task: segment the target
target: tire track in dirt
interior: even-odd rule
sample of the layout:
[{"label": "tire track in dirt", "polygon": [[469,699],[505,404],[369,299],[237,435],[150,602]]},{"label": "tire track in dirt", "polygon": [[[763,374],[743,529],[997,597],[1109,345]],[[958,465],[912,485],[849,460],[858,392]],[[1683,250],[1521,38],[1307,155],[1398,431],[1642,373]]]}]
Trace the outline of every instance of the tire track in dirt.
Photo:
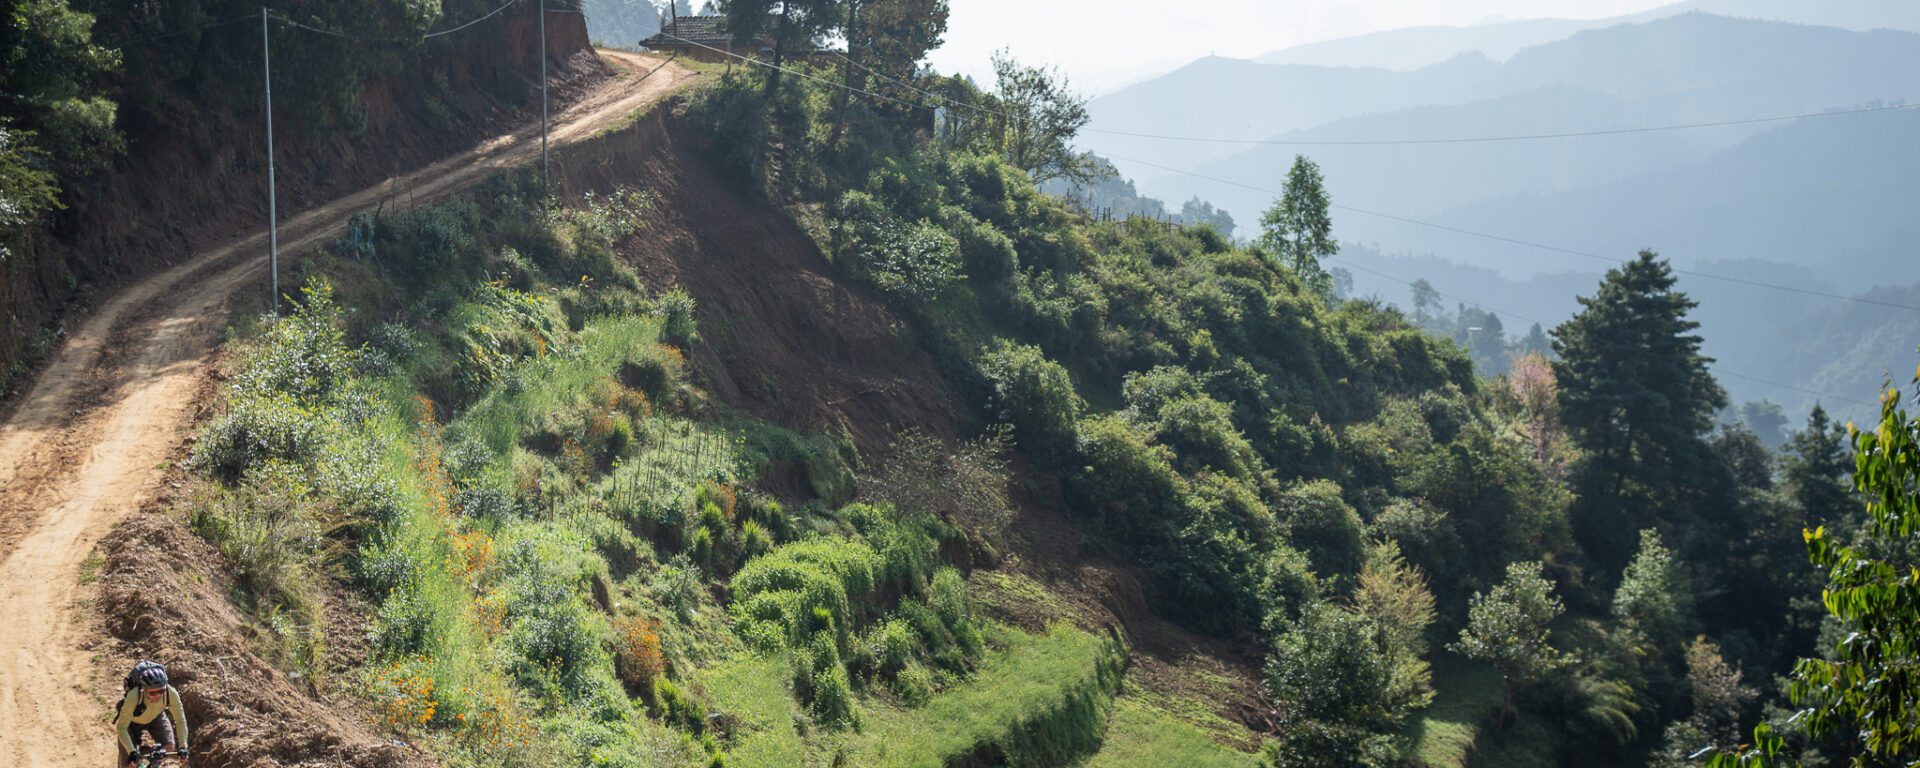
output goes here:
[{"label": "tire track in dirt", "polygon": [[[88,692],[94,663],[81,647],[84,623],[75,619],[76,603],[89,593],[79,582],[79,566],[105,530],[153,495],[164,462],[191,422],[190,399],[209,369],[225,317],[221,309],[234,296],[265,283],[267,236],[263,231],[222,246],[130,288],[102,306],[59,351],[0,430],[0,601],[0,719],[13,725],[9,749],[26,768],[62,768],[104,762],[112,747],[102,707]],[[628,74],[612,79],[555,118],[550,136],[559,145],[583,139],[658,100],[696,75],[682,66],[653,57],[615,51],[600,52]],[[442,198],[503,168],[539,160],[538,123],[410,173],[413,198],[427,202]],[[281,224],[283,250],[290,253],[325,242],[343,231],[348,216],[371,207],[388,192],[384,182],[300,214]]]}]

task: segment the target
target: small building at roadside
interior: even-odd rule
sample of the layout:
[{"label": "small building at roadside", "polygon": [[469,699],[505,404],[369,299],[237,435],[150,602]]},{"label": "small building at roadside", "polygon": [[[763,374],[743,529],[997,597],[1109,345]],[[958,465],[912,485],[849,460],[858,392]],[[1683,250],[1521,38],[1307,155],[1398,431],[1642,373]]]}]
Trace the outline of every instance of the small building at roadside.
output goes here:
[{"label": "small building at roadside", "polygon": [[[718,63],[730,61],[735,55],[763,59],[770,58],[773,48],[772,40],[764,34],[757,35],[748,43],[736,42],[725,28],[725,17],[717,15],[696,15],[692,16],[673,16],[662,20],[662,27],[658,33],[639,42],[642,48],[649,51],[667,53],[700,61]],[[830,52],[808,46],[802,49],[785,51],[785,57],[789,59],[810,59]]]}]

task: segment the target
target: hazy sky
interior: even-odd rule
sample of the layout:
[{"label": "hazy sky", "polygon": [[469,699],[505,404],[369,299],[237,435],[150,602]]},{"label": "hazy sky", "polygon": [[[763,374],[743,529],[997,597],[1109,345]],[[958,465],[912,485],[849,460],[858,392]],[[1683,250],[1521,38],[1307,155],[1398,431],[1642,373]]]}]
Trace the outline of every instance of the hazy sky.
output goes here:
[{"label": "hazy sky", "polygon": [[1438,25],[1468,26],[1494,18],[1601,18],[1642,11],[1668,4],[1673,0],[1215,0],[1187,4],[1142,0],[950,0],[951,14],[945,45],[929,57],[939,71],[971,74],[989,85],[991,52],[1006,46],[1023,62],[1057,64],[1082,91],[1107,90],[1139,77],[1157,74],[1206,54],[1246,58],[1299,44],[1409,26]]}]

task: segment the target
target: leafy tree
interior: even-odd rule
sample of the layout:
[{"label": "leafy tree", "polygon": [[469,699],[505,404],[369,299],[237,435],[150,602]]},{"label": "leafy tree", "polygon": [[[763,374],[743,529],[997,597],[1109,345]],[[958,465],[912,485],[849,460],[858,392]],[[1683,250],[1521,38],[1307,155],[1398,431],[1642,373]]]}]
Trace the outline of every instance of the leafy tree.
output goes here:
[{"label": "leafy tree", "polygon": [[1424,329],[1435,330],[1447,324],[1444,318],[1445,306],[1441,295],[1428,280],[1419,277],[1412,284],[1413,319],[1416,325]]},{"label": "leafy tree", "polygon": [[836,146],[851,117],[847,110],[854,89],[876,90],[904,99],[913,99],[919,95],[887,79],[870,81],[867,74],[870,70],[894,81],[906,81],[913,77],[915,68],[927,52],[941,45],[949,14],[947,0],[845,0],[845,22],[841,31],[847,50],[841,61],[843,82],[846,87],[835,94],[835,113],[838,117],[827,145]]},{"label": "leafy tree", "polygon": [[1530,327],[1527,335],[1514,342],[1513,356],[1517,359],[1532,354],[1536,354],[1545,357],[1551,353],[1551,342],[1539,323],[1533,323]]},{"label": "leafy tree", "polygon": [[1700,336],[1690,333],[1699,326],[1685,316],[1697,304],[1677,290],[1669,266],[1650,251],[1642,251],[1637,259],[1608,272],[1595,296],[1579,298],[1583,311],[1556,328],[1554,348],[1560,359],[1554,363],[1562,418],[1585,454],[1576,483],[1582,500],[1575,510],[1575,532],[1589,554],[1613,568],[1626,559],[1629,532],[1647,527],[1650,509],[1674,513],[1702,508],[1718,469],[1703,437],[1713,425],[1712,415],[1726,404],[1725,394],[1706,370],[1711,359],[1699,354]]},{"label": "leafy tree", "polygon": [[40,153],[30,144],[32,135],[7,130],[4,124],[0,124],[0,261],[6,261],[12,247],[42,212],[58,205],[57,190],[52,173],[41,168],[37,160]]},{"label": "leafy tree", "polygon": [[1224,209],[1216,209],[1210,202],[1202,200],[1197,195],[1184,203],[1178,220],[1185,225],[1211,225],[1223,235],[1231,237],[1236,225],[1230,213]]},{"label": "leafy tree", "polygon": [[1788,420],[1783,410],[1779,405],[1766,400],[1745,402],[1739,407],[1738,420],[1756,435],[1767,450],[1772,451],[1780,449],[1785,441],[1785,433],[1782,431]]},{"label": "leafy tree", "polygon": [[1291,487],[1282,493],[1275,506],[1290,535],[1291,543],[1308,554],[1318,574],[1350,577],[1359,572],[1366,556],[1363,524],[1355,510],[1342,498],[1340,485],[1328,480],[1314,480]]},{"label": "leafy tree", "polygon": [[1035,184],[1059,178],[1075,185],[1084,185],[1100,177],[1100,163],[1089,153],[1075,152],[1070,143],[1090,119],[1085,98],[1072,91],[1064,75],[1046,67],[1024,67],[1004,49],[992,56],[997,84],[987,118],[991,132],[983,135],[1006,160],[1026,172]]},{"label": "leafy tree", "polygon": [[1700,636],[1687,646],[1685,656],[1692,696],[1693,711],[1687,722],[1721,748],[1735,747],[1740,743],[1739,725],[1747,707],[1758,695],[1758,691],[1742,683],[1742,673],[1723,659],[1718,645]]},{"label": "leafy tree", "polygon": [[950,11],[946,0],[848,0],[851,8],[848,41],[850,53],[865,66],[898,79],[910,78],[926,54],[942,45]]},{"label": "leafy tree", "polygon": [[1468,623],[1449,649],[1468,658],[1491,663],[1500,671],[1503,681],[1503,717],[1512,710],[1514,692],[1568,663],[1569,658],[1548,643],[1548,625],[1564,611],[1563,603],[1552,592],[1554,584],[1542,575],[1542,565],[1538,562],[1515,562],[1508,566],[1506,580],[1486,593],[1476,592],[1470,601]]},{"label": "leafy tree", "polygon": [[1463,305],[1459,309],[1453,335],[1455,343],[1468,350],[1481,375],[1493,376],[1508,369],[1504,327],[1496,313],[1476,307],[1467,307]]},{"label": "leafy tree", "polygon": [[1386,753],[1383,734],[1398,723],[1392,703],[1393,669],[1387,654],[1386,635],[1371,618],[1324,602],[1307,607],[1294,627],[1277,640],[1267,665],[1267,686],[1284,705],[1283,738],[1268,757],[1279,766],[1347,766],[1379,764]]},{"label": "leafy tree", "polygon": [[1063,461],[1075,443],[1075,423],[1084,408],[1084,403],[1074,389],[1070,376],[1064,367],[1046,357],[1038,347],[1017,344],[1004,340],[984,351],[979,361],[979,371],[991,389],[990,400],[1002,419],[1013,426],[1015,437],[1022,447],[1038,458],[1048,461]]},{"label": "leafy tree", "polygon": [[1730,425],[1726,425],[1714,435],[1710,443],[1721,465],[1731,472],[1733,479],[1741,489],[1766,491],[1773,489],[1773,457],[1757,435],[1741,421]]},{"label": "leafy tree", "polygon": [[817,41],[841,29],[847,18],[836,0],[722,0],[717,7],[726,17],[726,26],[736,43],[747,44],[764,34],[773,44],[771,67],[765,69],[764,97],[770,99],[777,89],[788,52],[809,48]]},{"label": "leafy tree", "polygon": [[1427,649],[1425,632],[1435,618],[1434,598],[1424,574],[1404,559],[1397,544],[1387,540],[1372,544],[1351,600],[1356,612],[1373,620],[1381,630],[1384,640],[1382,649],[1389,666],[1390,680],[1387,698],[1389,708],[1396,711],[1423,707],[1432,700],[1431,669],[1425,657]]},{"label": "leafy tree", "polygon": [[1558,388],[1551,365],[1542,353],[1530,352],[1515,359],[1507,379],[1509,388],[1524,412],[1524,429],[1536,463],[1553,479],[1562,479],[1565,473],[1565,429],[1560,421],[1558,409]]},{"label": "leafy tree", "polygon": [[1265,251],[1289,267],[1311,288],[1320,295],[1331,296],[1332,280],[1321,261],[1338,254],[1339,246],[1333,236],[1328,197],[1319,167],[1303,155],[1297,155],[1287,177],[1282,197],[1261,216],[1262,233],[1257,243]]}]

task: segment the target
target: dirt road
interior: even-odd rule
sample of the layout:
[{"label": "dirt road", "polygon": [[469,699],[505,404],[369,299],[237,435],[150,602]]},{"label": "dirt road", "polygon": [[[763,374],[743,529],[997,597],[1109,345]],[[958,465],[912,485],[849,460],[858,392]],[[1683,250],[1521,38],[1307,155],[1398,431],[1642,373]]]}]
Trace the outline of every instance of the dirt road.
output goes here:
[{"label": "dirt road", "polygon": [[[72,335],[0,430],[0,603],[0,723],[8,724],[7,751],[14,763],[33,768],[104,766],[113,749],[102,704],[91,693],[90,680],[99,669],[85,650],[75,610],[88,591],[81,583],[81,564],[105,530],[153,496],[169,455],[179,445],[194,414],[190,400],[210,366],[228,300],[239,292],[267,290],[266,231],[208,251],[129,289],[105,304]],[[695,73],[659,58],[614,51],[600,52],[622,73],[555,118],[550,134],[555,145],[581,140],[637,111],[694,77]],[[405,183],[419,203],[443,197],[504,167],[538,162],[541,146],[538,123],[413,172]],[[339,236],[349,215],[372,208],[388,191],[384,183],[315,208],[280,224],[283,256]],[[282,293],[294,290],[283,277]]]}]

